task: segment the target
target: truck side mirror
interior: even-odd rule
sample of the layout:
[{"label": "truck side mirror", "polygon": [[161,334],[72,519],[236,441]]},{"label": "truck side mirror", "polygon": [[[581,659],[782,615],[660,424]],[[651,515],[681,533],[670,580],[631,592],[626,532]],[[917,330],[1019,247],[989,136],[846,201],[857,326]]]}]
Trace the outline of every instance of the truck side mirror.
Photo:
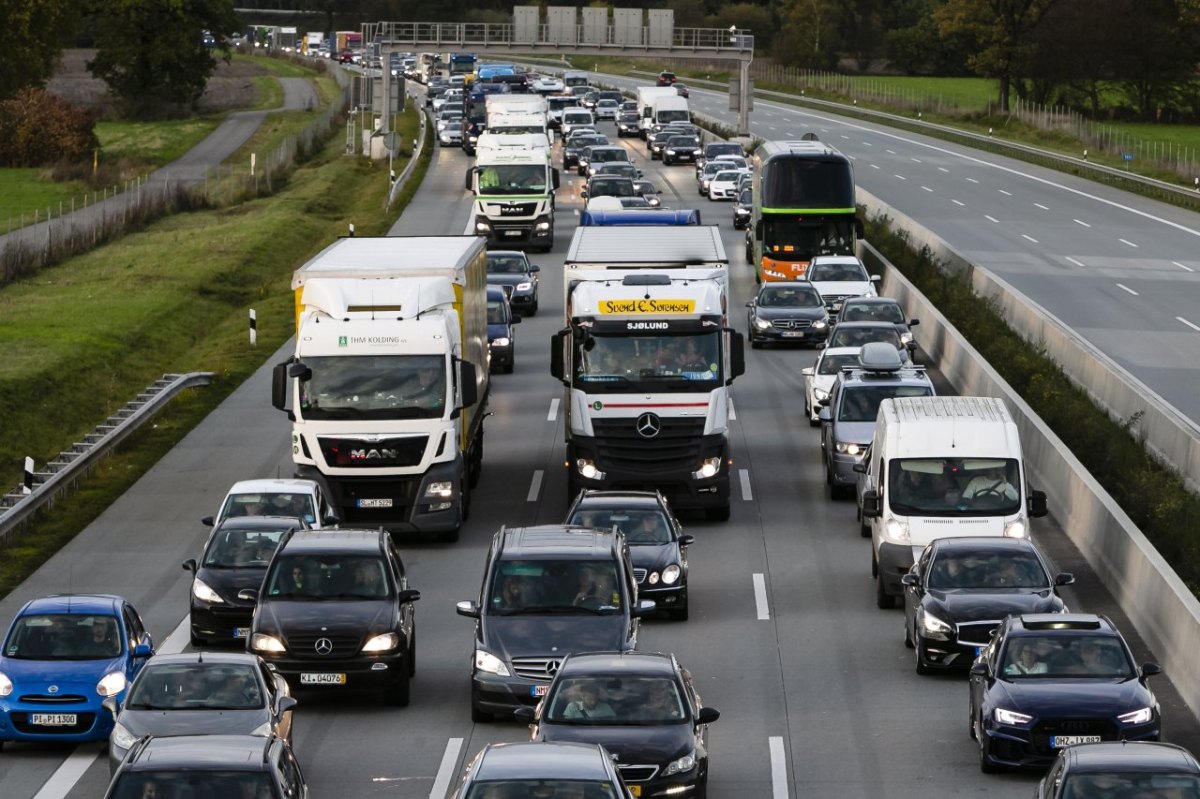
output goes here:
[{"label": "truck side mirror", "polygon": [[470,191],[472,190],[472,179],[474,172],[474,168],[468,168],[465,173],[464,186],[465,190]]},{"label": "truck side mirror", "polygon": [[560,188],[560,171],[556,168],[552,168],[552,188],[556,190]]},{"label": "truck side mirror", "polygon": [[726,381],[726,385],[730,385],[736,377],[741,376],[745,371],[744,337],[740,332],[733,330],[728,330],[729,335],[730,355],[730,374]]},{"label": "truck side mirror", "polygon": [[862,508],[861,513],[864,518],[880,518],[882,514],[880,497],[878,491],[874,489],[867,489],[862,496]]},{"label": "truck side mirror", "polygon": [[478,401],[477,374],[475,365],[468,361],[459,361],[459,376],[462,398],[460,407],[465,408],[475,405]]},{"label": "truck side mirror", "polygon": [[559,331],[552,337],[551,350],[551,358],[550,371],[553,376],[565,384],[568,382],[565,377],[564,350],[564,342],[567,336],[570,335],[570,327]]},{"label": "truck side mirror", "polygon": [[1044,491],[1038,490],[1031,490],[1028,502],[1028,512],[1030,517],[1037,518],[1046,516],[1048,512],[1047,501],[1047,497]]},{"label": "truck side mirror", "polygon": [[278,363],[273,369],[272,376],[272,404],[274,408],[281,410],[286,410],[287,397],[289,384],[289,379],[288,375],[289,367],[289,362]]}]

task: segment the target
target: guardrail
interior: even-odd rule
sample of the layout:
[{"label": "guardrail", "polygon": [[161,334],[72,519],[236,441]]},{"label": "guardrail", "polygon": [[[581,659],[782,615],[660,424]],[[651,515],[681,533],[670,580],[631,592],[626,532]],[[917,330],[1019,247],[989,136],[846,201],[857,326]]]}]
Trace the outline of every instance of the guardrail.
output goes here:
[{"label": "guardrail", "polygon": [[[426,146],[428,114],[423,108],[418,108],[420,123],[417,143],[408,162],[389,190],[385,208],[389,208],[408,180],[419,161],[424,148]],[[409,97],[415,103],[422,100],[410,93]]]},{"label": "guardrail", "polygon": [[11,535],[35,513],[73,487],[77,481],[101,459],[184,389],[210,384],[213,372],[194,372],[183,374],[166,374],[69,449],[62,452],[43,469],[33,473],[33,486],[20,486],[0,498],[0,544],[7,544]]}]

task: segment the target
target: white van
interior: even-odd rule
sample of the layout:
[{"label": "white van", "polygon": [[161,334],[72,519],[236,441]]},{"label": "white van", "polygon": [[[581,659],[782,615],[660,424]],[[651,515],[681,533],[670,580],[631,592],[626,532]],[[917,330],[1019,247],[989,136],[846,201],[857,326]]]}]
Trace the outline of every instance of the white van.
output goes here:
[{"label": "white van", "polygon": [[564,109],[561,120],[561,132],[565,141],[575,127],[594,127],[595,121],[591,112],[584,109],[567,108],[569,109]]},{"label": "white van", "polygon": [[856,465],[862,534],[872,537],[872,574],[876,579],[876,598],[879,608],[891,608],[903,591],[901,579],[927,544],[938,537],[987,536],[1029,537],[1029,518],[1047,514],[1045,493],[1028,488],[1017,426],[1003,401],[997,398],[940,396],[884,399],[880,404],[874,436],[862,463]]}]

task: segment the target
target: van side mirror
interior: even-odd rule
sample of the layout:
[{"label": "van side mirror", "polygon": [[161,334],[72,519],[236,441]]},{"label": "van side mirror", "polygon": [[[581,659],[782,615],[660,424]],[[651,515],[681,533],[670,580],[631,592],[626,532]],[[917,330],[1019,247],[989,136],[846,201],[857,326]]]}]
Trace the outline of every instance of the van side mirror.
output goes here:
[{"label": "van side mirror", "polygon": [[195,574],[197,570],[197,561],[194,559],[188,559],[181,563],[183,570],[188,571]]},{"label": "van side mirror", "polygon": [[302,362],[295,361],[288,364],[287,369],[287,377],[306,381],[311,380],[312,376],[312,372],[310,368]]},{"label": "van side mirror", "polygon": [[556,190],[560,188],[560,171],[556,168],[552,168],[552,188]]},{"label": "van side mirror", "polygon": [[720,712],[714,708],[708,707],[701,707],[697,713],[696,720],[697,725],[702,725],[711,724],[720,718]]},{"label": "van side mirror", "polygon": [[472,190],[472,180],[474,172],[474,168],[468,168],[465,173],[464,186],[465,190],[469,191]]},{"label": "van side mirror", "polygon": [[257,602],[258,598],[258,590],[253,588],[248,588],[238,591],[237,598],[244,601]]},{"label": "van side mirror", "polygon": [[413,589],[406,589],[398,592],[398,601],[400,604],[404,604],[416,601],[421,598],[421,594],[419,590]]},{"label": "van side mirror", "polygon": [[1037,518],[1043,517],[1048,514],[1047,497],[1044,491],[1038,490],[1031,490],[1028,502],[1028,513],[1030,517]]},{"label": "van side mirror", "polygon": [[919,575],[912,572],[907,572],[901,576],[901,584],[905,586],[914,587],[919,587],[920,583]]},{"label": "van side mirror", "polygon": [[210,527],[214,526],[215,522],[215,518],[212,516],[205,516],[200,519],[201,523],[206,526]]},{"label": "van side mirror", "polygon": [[804,376],[810,377],[814,375],[814,367],[805,367],[801,370],[801,374]]},{"label": "van side mirror", "polygon": [[478,603],[473,600],[464,600],[456,603],[456,613],[461,616],[478,619],[480,616],[480,608]]},{"label": "van side mirror", "polygon": [[879,518],[882,516],[880,495],[876,489],[868,489],[863,493],[862,500],[862,508],[861,513],[864,518]]},{"label": "van side mirror", "polygon": [[1162,673],[1162,668],[1159,664],[1152,662],[1147,662],[1142,664],[1140,670],[1140,674],[1142,679],[1157,675]]}]

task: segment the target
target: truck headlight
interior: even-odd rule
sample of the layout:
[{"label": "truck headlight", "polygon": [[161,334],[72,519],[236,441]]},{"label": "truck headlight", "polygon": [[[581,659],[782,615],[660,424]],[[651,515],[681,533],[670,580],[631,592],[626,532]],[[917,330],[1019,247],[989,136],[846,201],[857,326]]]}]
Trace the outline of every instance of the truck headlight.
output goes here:
[{"label": "truck headlight", "polygon": [[491,231],[491,226],[487,223],[482,221],[478,221],[475,226],[476,231],[482,233],[487,233]]},{"label": "truck headlight", "polygon": [[440,498],[445,499],[450,498],[453,494],[453,484],[449,481],[435,481],[428,484],[424,493],[426,498]]},{"label": "truck headlight", "polygon": [[197,578],[193,580],[192,590],[193,596],[204,602],[215,604],[224,602],[220,595],[200,579]]},{"label": "truck headlight", "polygon": [[692,473],[693,479],[706,479],[715,476],[719,471],[721,463],[721,456],[707,458],[703,461],[700,468]]},{"label": "truck headlight", "polygon": [[1023,538],[1027,537],[1027,529],[1024,521],[1018,519],[1006,524],[1003,533],[1004,537],[1019,538]]},{"label": "truck headlight", "polygon": [[115,696],[125,689],[128,683],[123,672],[113,671],[103,676],[98,683],[96,687],[97,694],[102,697],[110,697]]},{"label": "truck headlight", "polygon": [[[550,221],[541,221],[536,224],[536,230],[542,231],[549,230],[551,226]],[[530,284],[524,284],[527,289]],[[518,285],[518,289],[522,288]]]},{"label": "truck headlight", "polygon": [[1153,717],[1153,712],[1151,707],[1145,707],[1138,710],[1119,715],[1118,719],[1121,723],[1134,725],[1135,724],[1144,724],[1150,722]]},{"label": "truck headlight", "polygon": [[586,479],[595,480],[599,480],[604,479],[605,473],[597,469],[593,461],[581,458],[576,461],[577,469],[580,475]]},{"label": "truck headlight", "polygon": [[475,668],[480,671],[503,677],[509,677],[510,673],[503,661],[494,655],[482,649],[475,650]]},{"label": "truck headlight", "polygon": [[363,646],[361,651],[365,653],[382,652],[393,650],[399,645],[399,638],[397,634],[393,632],[377,635],[369,639]]},{"label": "truck headlight", "polygon": [[997,724],[1012,725],[1026,725],[1032,721],[1032,716],[1001,708],[995,708],[993,712],[993,718]]},{"label": "truck headlight", "polygon": [[275,653],[277,654],[285,652],[285,648],[282,642],[277,638],[273,636],[262,634],[254,634],[251,639],[251,649],[262,652]]},{"label": "truck headlight", "polygon": [[863,450],[862,446],[856,443],[848,442],[837,442],[835,445],[835,450],[840,453],[856,456]]},{"label": "truck headlight", "polygon": [[755,317],[754,322],[755,327],[760,330],[766,330],[772,328],[772,322],[768,320],[756,318]]},{"label": "truck headlight", "polygon": [[681,575],[681,569],[679,565],[675,564],[671,564],[664,569],[662,573],[662,582],[666,585],[673,585],[678,581]]},{"label": "truck headlight", "polygon": [[883,528],[884,537],[893,542],[900,544],[907,544],[910,540],[910,533],[908,524],[897,519],[893,518],[888,518]]}]

